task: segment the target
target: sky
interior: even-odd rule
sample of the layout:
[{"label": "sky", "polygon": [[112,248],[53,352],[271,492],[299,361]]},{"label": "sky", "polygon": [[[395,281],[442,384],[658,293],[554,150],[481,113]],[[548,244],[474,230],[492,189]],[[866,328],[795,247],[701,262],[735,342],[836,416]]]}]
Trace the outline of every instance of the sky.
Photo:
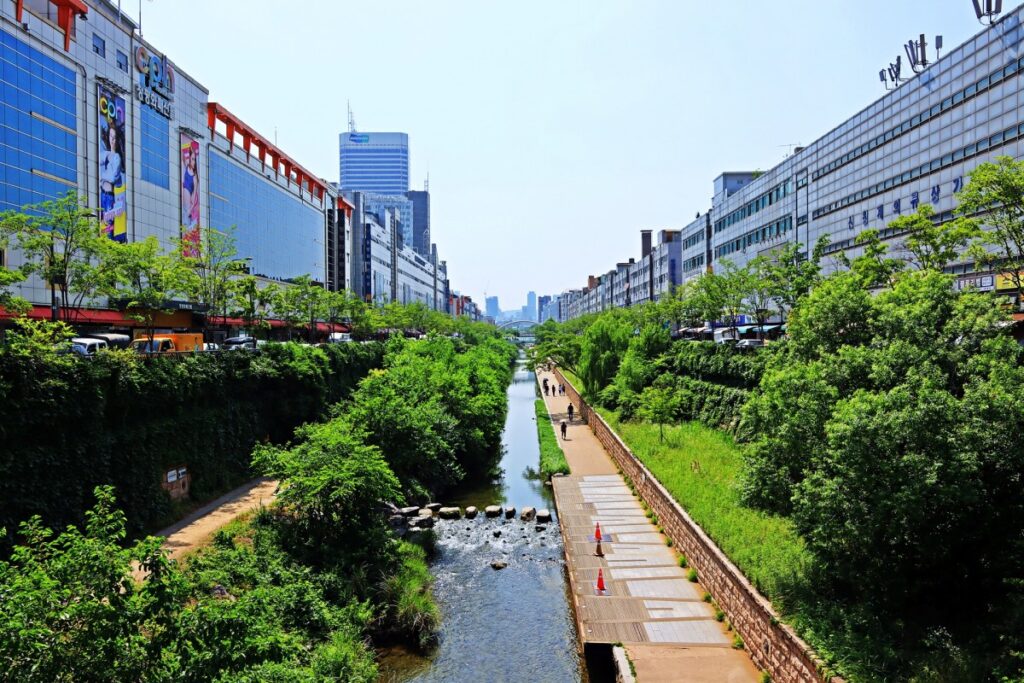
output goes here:
[{"label": "sky", "polygon": [[452,287],[482,303],[484,296],[499,296],[503,310],[524,306],[528,290],[547,295],[586,285],[587,275],[607,272],[618,262],[640,257],[640,229],[680,228],[709,208],[714,178],[723,171],[766,170],[783,160],[793,144],[807,145],[884,94],[877,72],[903,53],[903,43],[921,33],[944,36],[946,52],[981,30],[969,0],[619,0],[291,0],[123,0],[123,11],[137,19],[141,3],[143,37],[210,90],[210,100],[219,102],[281,147],[291,157],[327,181],[338,181],[338,134],[347,129],[347,105],[352,105],[358,131],[401,131],[410,134],[411,189],[420,189],[430,174],[432,238],[448,266]]}]

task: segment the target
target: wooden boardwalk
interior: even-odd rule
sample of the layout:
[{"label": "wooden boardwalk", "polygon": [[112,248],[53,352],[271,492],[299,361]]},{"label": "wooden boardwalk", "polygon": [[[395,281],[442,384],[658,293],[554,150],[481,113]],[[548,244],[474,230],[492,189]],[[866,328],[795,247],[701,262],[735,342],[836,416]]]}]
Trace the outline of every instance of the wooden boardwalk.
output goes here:
[{"label": "wooden boardwalk", "polygon": [[[577,420],[568,427],[568,439],[560,442],[573,474],[552,480],[564,544],[578,629],[583,646],[589,643],[622,643],[633,661],[639,681],[723,681],[736,683],[759,680],[758,672],[745,653],[732,647],[732,635],[715,617],[713,608],[703,600],[704,588],[687,579],[687,570],[679,566],[678,557],[645,514],[639,500],[633,496],[611,460],[587,426]],[[545,401],[555,426],[566,418],[567,397],[545,397]],[[595,523],[601,524],[603,557],[596,556]],[[596,588],[598,569],[602,571],[606,590],[600,593]]]}]

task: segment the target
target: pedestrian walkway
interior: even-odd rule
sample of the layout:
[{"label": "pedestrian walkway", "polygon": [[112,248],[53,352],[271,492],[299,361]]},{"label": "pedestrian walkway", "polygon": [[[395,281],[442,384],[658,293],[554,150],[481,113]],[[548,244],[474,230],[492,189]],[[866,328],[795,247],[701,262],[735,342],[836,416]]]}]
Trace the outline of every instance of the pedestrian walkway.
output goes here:
[{"label": "pedestrian walkway", "polygon": [[[567,440],[559,440],[571,468],[570,476],[553,478],[553,487],[564,543],[578,628],[582,643],[622,643],[633,662],[640,683],[668,681],[742,683],[759,680],[758,672],[744,651],[732,649],[732,634],[716,619],[712,606],[703,600],[704,588],[687,579],[687,570],[680,567],[676,555],[633,495],[604,448],[577,414],[577,418],[568,427]],[[548,396],[543,398],[555,426],[567,418],[568,396]],[[595,526],[601,523],[603,557],[596,556]],[[538,373],[538,381],[557,382],[551,373]],[[600,593],[596,588],[600,569],[606,590]]]}]

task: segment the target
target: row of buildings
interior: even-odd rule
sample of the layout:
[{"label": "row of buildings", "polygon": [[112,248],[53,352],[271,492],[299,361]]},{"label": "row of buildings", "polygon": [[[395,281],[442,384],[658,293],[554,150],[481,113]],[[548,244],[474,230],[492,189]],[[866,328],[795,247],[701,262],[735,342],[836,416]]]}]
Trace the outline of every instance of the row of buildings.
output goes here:
[{"label": "row of buildings", "polygon": [[[239,256],[260,280],[287,283],[304,274],[332,290],[347,289],[372,302],[421,302],[434,310],[481,317],[475,302],[452,289],[447,266],[430,240],[428,192],[409,191],[408,140],[404,134],[342,133],[340,183],[321,179],[211,96],[208,89],[144,39],[136,25],[110,0],[6,0],[0,4],[0,210],[18,210],[74,190],[97,208],[105,231],[113,241],[128,242],[156,236],[169,251],[179,238],[198,239],[200,226],[234,231]],[[50,289],[37,278],[24,282],[18,293],[36,305],[33,315],[49,316]],[[0,264],[14,268],[22,264],[18,252],[0,253]],[[95,310],[85,322],[115,322],[109,311]],[[393,156],[385,147],[398,137],[405,155]],[[191,302],[170,302],[190,311]]]},{"label": "row of buildings", "polygon": [[[634,305],[657,299],[688,280],[718,268],[725,258],[741,267],[758,255],[767,255],[791,241],[810,249],[824,235],[831,241],[826,256],[844,251],[853,258],[861,252],[854,241],[862,230],[875,229],[896,256],[902,255],[901,235],[888,226],[893,219],[930,203],[939,222],[952,219],[958,193],[975,166],[1003,155],[1024,158],[1024,28],[1021,21],[1024,8],[1018,7],[916,74],[906,65],[892,90],[809,145],[796,148],[791,155],[766,172],[726,172],[715,178],[710,206],[682,229],[661,230],[652,244],[652,231],[642,231],[640,258],[618,263],[603,275],[589,277],[584,287],[565,291],[559,296],[558,315],[561,321],[614,307]],[[957,286],[989,290],[1012,289],[1007,278],[1000,278],[966,256],[947,269],[958,277]],[[1020,301],[1013,301],[1015,311],[1022,310]]]}]

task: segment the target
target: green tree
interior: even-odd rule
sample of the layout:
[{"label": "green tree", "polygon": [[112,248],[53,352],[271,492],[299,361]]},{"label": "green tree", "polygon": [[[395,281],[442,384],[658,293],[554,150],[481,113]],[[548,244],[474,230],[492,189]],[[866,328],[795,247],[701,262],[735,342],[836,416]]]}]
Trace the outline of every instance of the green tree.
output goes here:
[{"label": "green tree", "polygon": [[306,274],[294,279],[290,285],[286,285],[277,291],[273,304],[274,314],[284,322],[288,328],[290,341],[295,328],[302,324],[307,326],[309,342],[314,342],[317,322],[325,317],[324,296],[325,291],[321,284],[314,281]]},{"label": "green tree", "polygon": [[862,249],[862,254],[850,260],[845,253],[841,253],[838,260],[844,266],[851,270],[858,277],[862,287],[869,289],[894,286],[898,273],[903,271],[906,265],[904,261],[887,256],[888,248],[882,241],[877,230],[870,229],[860,232],[855,239],[855,244]]},{"label": "green tree", "polygon": [[759,339],[764,337],[764,326],[770,318],[772,313],[771,306],[775,298],[777,290],[772,274],[771,264],[765,256],[757,256],[748,263],[746,267],[742,269],[739,284],[741,289],[745,291],[744,300],[744,308],[757,322]]},{"label": "green tree", "polygon": [[1013,283],[1019,295],[1024,294],[1024,161],[1018,161],[1009,156],[1000,156],[993,162],[982,163],[969,173],[969,181],[966,186],[957,196],[959,203],[959,211],[966,215],[984,213],[983,224],[989,228],[987,234],[996,252],[987,260],[1002,270]]},{"label": "green tree", "polygon": [[670,387],[651,386],[644,389],[640,397],[639,415],[659,427],[659,442],[664,443],[664,424],[674,422],[679,409],[680,400],[676,392]]},{"label": "green tree", "polygon": [[770,282],[772,297],[776,304],[780,317],[784,321],[800,299],[808,293],[820,280],[820,258],[829,243],[828,237],[822,237],[816,244],[811,258],[804,258],[802,244],[791,242],[772,252],[768,262],[766,275]]},{"label": "green tree", "polygon": [[17,271],[0,266],[0,308],[9,313],[20,315],[26,313],[31,310],[31,306],[28,301],[21,297],[15,295],[9,290],[12,286],[24,280],[24,275]]},{"label": "green tree", "polygon": [[122,244],[108,241],[101,249],[104,266],[102,283],[99,290],[125,307],[127,316],[141,323],[145,329],[149,339],[153,339],[156,317],[161,313],[173,310],[169,303],[184,291],[189,274],[189,270],[177,249],[169,253],[164,253],[155,235],[144,240]]},{"label": "green tree", "polygon": [[234,278],[246,272],[246,260],[237,258],[236,241],[233,228],[226,232],[219,231],[207,226],[200,228],[198,244],[188,239],[180,239],[178,243],[186,269],[182,287],[184,295],[191,301],[207,307],[207,316],[226,318],[231,298],[231,289]]},{"label": "green tree", "polygon": [[620,314],[602,315],[585,330],[580,347],[579,374],[587,393],[595,396],[611,382],[617,371],[622,357],[628,347],[633,327]]},{"label": "green tree", "polygon": [[24,261],[20,269],[23,275],[37,275],[55,291],[58,319],[74,322],[82,306],[98,294],[105,265],[101,263],[102,249],[108,241],[93,211],[84,206],[76,192],[70,191],[57,199],[29,206],[22,212],[7,211],[0,216],[0,236],[20,252]]},{"label": "green tree", "polygon": [[899,216],[888,224],[889,229],[908,233],[903,242],[903,247],[911,254],[910,259],[911,264],[918,268],[939,271],[962,255],[965,249],[981,236],[981,229],[973,219],[962,217],[937,225],[934,220],[935,210],[928,204],[918,206],[916,213]]},{"label": "green tree", "polygon": [[702,275],[694,281],[692,296],[692,307],[701,320],[709,321],[712,326],[726,318],[726,309],[730,302],[729,283],[722,274],[711,272]]},{"label": "green tree", "polygon": [[248,334],[255,335],[258,329],[265,328],[270,309],[277,297],[279,288],[276,284],[271,283],[261,287],[258,279],[250,275],[246,275],[234,282],[230,292],[232,309],[235,315],[241,318]]}]

